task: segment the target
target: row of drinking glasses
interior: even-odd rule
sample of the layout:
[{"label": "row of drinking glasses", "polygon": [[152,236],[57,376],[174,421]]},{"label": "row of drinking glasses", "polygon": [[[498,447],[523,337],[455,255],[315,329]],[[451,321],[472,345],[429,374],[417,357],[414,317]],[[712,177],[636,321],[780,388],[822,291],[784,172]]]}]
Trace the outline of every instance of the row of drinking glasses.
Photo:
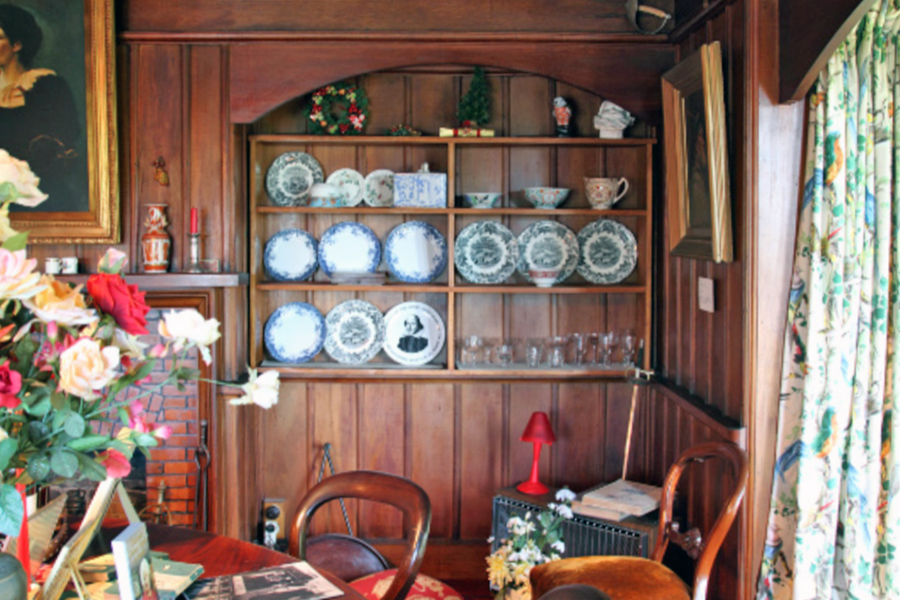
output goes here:
[{"label": "row of drinking glasses", "polygon": [[568,335],[521,339],[504,339],[469,336],[459,341],[459,363],[461,367],[493,366],[506,367],[516,364],[525,364],[528,368],[578,366],[635,366],[639,341],[634,331],[629,328],[619,331],[575,333]]}]

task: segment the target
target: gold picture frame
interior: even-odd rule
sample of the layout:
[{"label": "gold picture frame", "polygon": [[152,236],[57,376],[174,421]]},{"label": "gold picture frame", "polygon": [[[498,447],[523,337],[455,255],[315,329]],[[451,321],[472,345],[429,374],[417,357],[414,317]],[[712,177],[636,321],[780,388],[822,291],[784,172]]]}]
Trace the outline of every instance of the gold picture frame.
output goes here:
[{"label": "gold picture frame", "polygon": [[29,243],[117,243],[119,239],[118,147],[116,117],[114,12],[113,0],[74,0],[64,3],[75,19],[83,10],[83,29],[71,26],[74,21],[47,14],[46,3],[23,0],[16,5],[33,14],[44,38],[42,46],[68,66],[68,70],[52,65],[36,64],[42,55],[37,54],[35,67],[49,68],[63,80],[69,75],[80,84],[82,74],[75,72],[83,66],[84,102],[81,101],[81,85],[74,86],[72,91],[79,123],[83,125],[78,144],[65,150],[72,156],[84,155],[76,167],[62,173],[52,172],[39,184],[43,192],[48,180],[58,179],[73,191],[72,195],[57,194],[36,208],[13,211],[10,216],[12,226],[19,231],[29,231]]},{"label": "gold picture frame", "polygon": [[663,75],[662,82],[666,163],[665,167],[668,211],[669,251],[675,255],[730,263],[734,259],[722,68],[720,43],[714,42],[706,45]]}]

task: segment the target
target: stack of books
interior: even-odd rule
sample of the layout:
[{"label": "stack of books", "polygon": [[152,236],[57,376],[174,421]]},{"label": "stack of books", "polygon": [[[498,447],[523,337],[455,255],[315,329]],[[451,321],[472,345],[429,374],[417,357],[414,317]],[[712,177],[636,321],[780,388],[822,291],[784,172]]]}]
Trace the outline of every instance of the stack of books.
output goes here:
[{"label": "stack of books", "polygon": [[613,521],[620,521],[629,517],[640,517],[658,509],[662,490],[660,487],[621,479],[611,483],[592,488],[580,494],[572,504],[572,511],[579,515]]}]

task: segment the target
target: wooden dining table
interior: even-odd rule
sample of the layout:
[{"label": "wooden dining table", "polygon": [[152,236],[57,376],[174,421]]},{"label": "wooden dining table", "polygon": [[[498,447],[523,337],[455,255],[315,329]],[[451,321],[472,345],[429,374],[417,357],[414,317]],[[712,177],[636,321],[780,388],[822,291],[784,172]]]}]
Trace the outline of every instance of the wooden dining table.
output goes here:
[{"label": "wooden dining table", "polygon": [[[147,523],[147,527],[151,549],[168,553],[170,560],[198,564],[204,567],[203,578],[236,574],[296,562],[295,557],[255,544],[223,536],[191,529]],[[344,593],[344,598],[351,600],[365,600],[362,596],[337,577],[321,568],[316,569]]]}]

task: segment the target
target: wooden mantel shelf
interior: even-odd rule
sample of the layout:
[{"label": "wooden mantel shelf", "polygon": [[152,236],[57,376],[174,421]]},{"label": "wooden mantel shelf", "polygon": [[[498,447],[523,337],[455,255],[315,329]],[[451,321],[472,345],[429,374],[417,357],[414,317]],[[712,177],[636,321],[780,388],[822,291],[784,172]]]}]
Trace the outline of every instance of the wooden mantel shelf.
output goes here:
[{"label": "wooden mantel shelf", "polygon": [[[129,284],[137,284],[140,289],[145,291],[162,290],[172,291],[181,290],[240,287],[247,284],[249,280],[247,273],[203,273],[199,274],[181,273],[164,273],[160,274],[123,274]],[[80,274],[76,275],[56,275],[57,280],[73,284],[85,284],[90,274]]]}]

